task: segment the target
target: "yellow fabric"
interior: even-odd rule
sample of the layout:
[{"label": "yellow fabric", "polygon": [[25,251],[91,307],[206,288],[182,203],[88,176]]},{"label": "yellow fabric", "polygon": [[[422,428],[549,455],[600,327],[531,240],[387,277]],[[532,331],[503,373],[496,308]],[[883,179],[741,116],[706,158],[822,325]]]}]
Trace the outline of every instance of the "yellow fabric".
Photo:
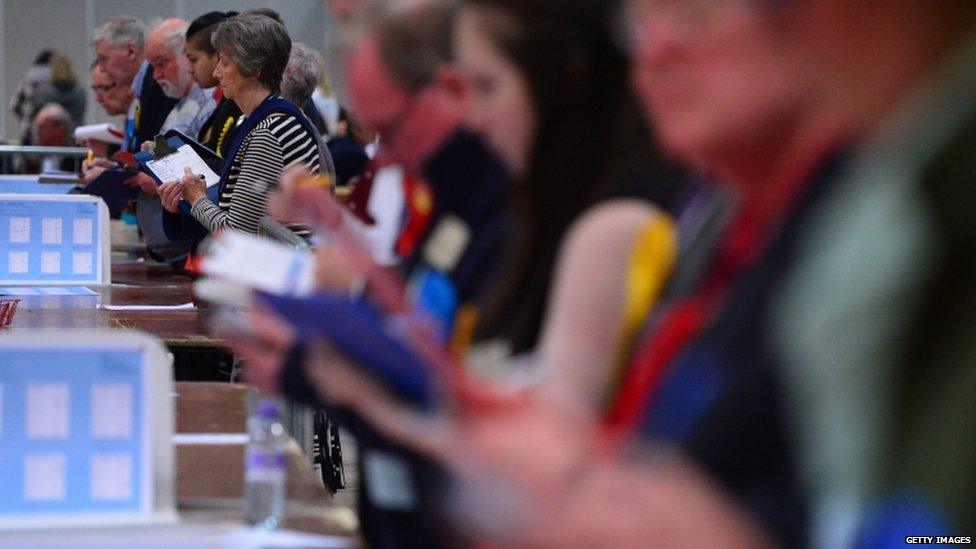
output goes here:
[{"label": "yellow fabric", "polygon": [[463,304],[459,308],[455,316],[454,323],[454,328],[450,344],[451,353],[455,356],[463,356],[471,346],[474,338],[474,333],[480,314],[479,308],[473,304]]},{"label": "yellow fabric", "polygon": [[678,247],[675,225],[670,217],[661,214],[648,221],[635,240],[628,264],[626,278],[626,290],[622,313],[620,333],[612,365],[614,378],[607,397],[609,401],[617,393],[628,366],[638,332],[662,293],[673,269]]}]

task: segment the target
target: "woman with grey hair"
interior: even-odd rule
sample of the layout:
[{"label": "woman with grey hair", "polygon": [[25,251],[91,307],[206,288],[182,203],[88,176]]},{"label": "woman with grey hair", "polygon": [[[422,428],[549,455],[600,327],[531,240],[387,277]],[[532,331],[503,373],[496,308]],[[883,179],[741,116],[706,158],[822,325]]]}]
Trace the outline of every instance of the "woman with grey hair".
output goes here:
[{"label": "woman with grey hair", "polygon": [[238,129],[222,167],[220,182],[208,189],[196,175],[188,173],[182,179],[166,182],[159,188],[163,205],[170,214],[163,221],[170,238],[186,237],[191,230],[198,236],[227,229],[256,234],[261,217],[266,216],[268,195],[277,184],[283,171],[299,165],[313,173],[319,173],[325,164],[315,129],[296,106],[279,96],[283,73],[287,65],[292,44],[284,26],[266,16],[243,14],[224,21],[213,34],[212,43],[221,56],[213,75],[220,83],[224,96],[236,102],[246,118]]}]

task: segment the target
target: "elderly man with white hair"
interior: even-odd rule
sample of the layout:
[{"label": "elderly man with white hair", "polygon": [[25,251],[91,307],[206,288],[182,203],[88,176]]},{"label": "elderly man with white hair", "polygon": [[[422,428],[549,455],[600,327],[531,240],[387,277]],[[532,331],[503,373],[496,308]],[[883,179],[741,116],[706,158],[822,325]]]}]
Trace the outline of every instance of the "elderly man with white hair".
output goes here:
[{"label": "elderly man with white hair", "polygon": [[140,143],[151,138],[158,132],[176,101],[166,96],[154,78],[153,69],[145,59],[144,48],[147,29],[143,22],[131,16],[121,15],[108,20],[96,29],[92,37],[91,44],[96,54],[97,62],[115,82],[130,85],[135,97],[129,108],[126,120],[124,150],[137,150]]},{"label": "elderly man with white hair", "polygon": [[146,40],[146,56],[153,69],[153,76],[167,97],[179,100],[162,125],[161,131],[176,129],[194,138],[216,107],[212,94],[214,88],[202,89],[193,81],[188,60],[183,54],[186,33],[189,23],[181,19],[166,19],[156,24],[149,33]]},{"label": "elderly man with white hair", "polygon": [[[194,138],[216,107],[211,90],[203,90],[192,80],[188,62],[182,53],[188,24],[185,20],[172,18],[157,22],[147,35],[145,43],[146,58],[153,70],[153,77],[168,97],[179,100],[169,113],[159,130],[159,134],[174,129]],[[178,267],[185,260],[189,247],[189,242],[173,242],[165,234],[162,219],[163,209],[158,193],[156,181],[146,174],[141,172],[126,180],[126,184],[138,187],[141,191],[137,199],[136,217],[149,251],[167,263]]]}]

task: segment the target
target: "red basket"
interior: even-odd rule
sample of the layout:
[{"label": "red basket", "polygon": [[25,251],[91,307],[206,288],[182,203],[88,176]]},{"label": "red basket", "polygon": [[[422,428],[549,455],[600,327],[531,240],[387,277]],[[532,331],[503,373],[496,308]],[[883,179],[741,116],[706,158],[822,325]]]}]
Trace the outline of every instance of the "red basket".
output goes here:
[{"label": "red basket", "polygon": [[11,298],[0,298],[0,327],[5,327],[10,325],[19,303],[21,299]]}]

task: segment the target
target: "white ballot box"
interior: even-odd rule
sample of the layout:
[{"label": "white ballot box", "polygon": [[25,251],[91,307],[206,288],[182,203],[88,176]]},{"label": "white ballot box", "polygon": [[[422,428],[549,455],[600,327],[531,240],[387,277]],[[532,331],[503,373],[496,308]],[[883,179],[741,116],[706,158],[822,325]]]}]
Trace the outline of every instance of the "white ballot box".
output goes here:
[{"label": "white ballot box", "polygon": [[0,285],[68,285],[107,284],[111,282],[109,213],[105,203],[98,197],[83,195],[0,194]]},{"label": "white ballot box", "polygon": [[156,338],[137,332],[102,331],[62,331],[17,335],[0,335],[0,528],[0,539],[3,531],[160,524],[175,523],[174,476],[172,376],[168,353]]}]

